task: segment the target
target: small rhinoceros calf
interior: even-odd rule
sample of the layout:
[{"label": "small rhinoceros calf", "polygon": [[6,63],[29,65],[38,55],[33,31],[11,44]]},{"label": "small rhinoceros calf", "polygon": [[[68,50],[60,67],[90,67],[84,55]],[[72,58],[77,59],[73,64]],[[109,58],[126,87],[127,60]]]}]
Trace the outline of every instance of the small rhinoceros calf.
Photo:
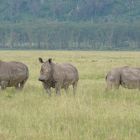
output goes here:
[{"label": "small rhinoceros calf", "polygon": [[68,63],[64,63],[60,64],[53,63],[51,58],[49,59],[45,62],[44,62],[42,58],[39,58],[40,63],[42,63],[41,69],[40,72],[40,76],[38,80],[41,81],[44,87],[47,91],[50,96],[51,94],[51,90],[49,89],[54,88],[55,88],[57,96],[58,95],[60,95],[60,89],[63,88],[67,91],[70,85],[73,85],[73,90],[74,96],[76,91],[78,80],[79,80],[78,71],[74,66]]},{"label": "small rhinoceros calf", "polygon": [[126,66],[122,67],[112,69],[110,72],[109,71],[106,77],[107,86],[107,90],[109,89],[113,89],[111,88],[115,87],[113,88],[118,89],[120,85],[125,88],[132,89],[140,89],[140,68],[137,68]]},{"label": "small rhinoceros calf", "polygon": [[1,89],[5,89],[7,87],[13,87],[13,86],[17,89],[22,89],[29,76],[28,67],[24,64],[20,62],[6,62],[0,61],[0,85]]}]

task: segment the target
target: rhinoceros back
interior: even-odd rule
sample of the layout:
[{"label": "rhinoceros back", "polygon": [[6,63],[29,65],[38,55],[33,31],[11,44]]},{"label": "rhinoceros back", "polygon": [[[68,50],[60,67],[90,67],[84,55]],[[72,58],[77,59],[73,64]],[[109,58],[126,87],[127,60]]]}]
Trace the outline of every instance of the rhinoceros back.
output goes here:
[{"label": "rhinoceros back", "polygon": [[79,80],[78,70],[72,65],[68,63],[65,63],[61,64],[56,64],[55,67],[55,72],[53,72],[58,74],[55,74],[55,75],[54,79],[58,79],[58,81],[61,80],[63,81],[63,84],[64,86],[68,84],[69,85]]}]

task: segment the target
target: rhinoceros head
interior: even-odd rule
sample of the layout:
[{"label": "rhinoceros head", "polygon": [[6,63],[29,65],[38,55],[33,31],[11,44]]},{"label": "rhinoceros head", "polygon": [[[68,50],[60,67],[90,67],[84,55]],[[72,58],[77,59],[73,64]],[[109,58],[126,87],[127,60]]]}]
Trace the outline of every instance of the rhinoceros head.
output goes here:
[{"label": "rhinoceros head", "polygon": [[43,59],[41,58],[39,58],[39,62],[43,65],[41,65],[40,75],[38,80],[42,82],[44,82],[48,80],[51,76],[52,70],[51,63],[52,65],[52,60],[50,57],[47,61],[43,61]]}]

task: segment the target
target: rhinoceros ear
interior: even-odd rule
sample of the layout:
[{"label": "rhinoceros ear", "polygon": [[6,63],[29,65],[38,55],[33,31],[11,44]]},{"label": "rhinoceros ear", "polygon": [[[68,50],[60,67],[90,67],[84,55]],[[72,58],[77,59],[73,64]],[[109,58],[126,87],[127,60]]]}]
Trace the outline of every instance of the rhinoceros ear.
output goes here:
[{"label": "rhinoceros ear", "polygon": [[40,57],[38,58],[40,63],[44,63],[43,59]]},{"label": "rhinoceros ear", "polygon": [[52,63],[52,58],[49,58],[48,61],[50,63]]}]

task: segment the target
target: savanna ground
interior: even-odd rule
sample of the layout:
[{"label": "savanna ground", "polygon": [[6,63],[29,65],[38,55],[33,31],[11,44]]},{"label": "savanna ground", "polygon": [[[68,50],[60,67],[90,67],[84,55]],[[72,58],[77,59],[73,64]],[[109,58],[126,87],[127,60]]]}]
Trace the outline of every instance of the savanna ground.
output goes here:
[{"label": "savanna ground", "polygon": [[[114,67],[127,65],[134,66],[140,66],[140,52],[90,52],[86,51],[82,52],[76,51],[0,51],[0,60],[10,61],[12,60],[21,61],[28,65],[30,72],[30,77],[25,86],[24,91],[17,91],[13,88],[8,88],[4,91],[0,91],[0,140],[140,140],[140,91],[121,88],[117,91],[104,92],[106,84],[105,81],[105,75],[110,69]],[[62,94],[60,97],[56,96],[53,89],[52,97],[48,97],[41,84],[37,79],[38,79],[40,68],[40,64],[37,58],[41,56],[47,60],[50,56],[56,62],[69,62],[73,64],[78,68],[80,77],[77,93],[75,97],[73,96],[71,87],[68,96],[62,89]]]}]

